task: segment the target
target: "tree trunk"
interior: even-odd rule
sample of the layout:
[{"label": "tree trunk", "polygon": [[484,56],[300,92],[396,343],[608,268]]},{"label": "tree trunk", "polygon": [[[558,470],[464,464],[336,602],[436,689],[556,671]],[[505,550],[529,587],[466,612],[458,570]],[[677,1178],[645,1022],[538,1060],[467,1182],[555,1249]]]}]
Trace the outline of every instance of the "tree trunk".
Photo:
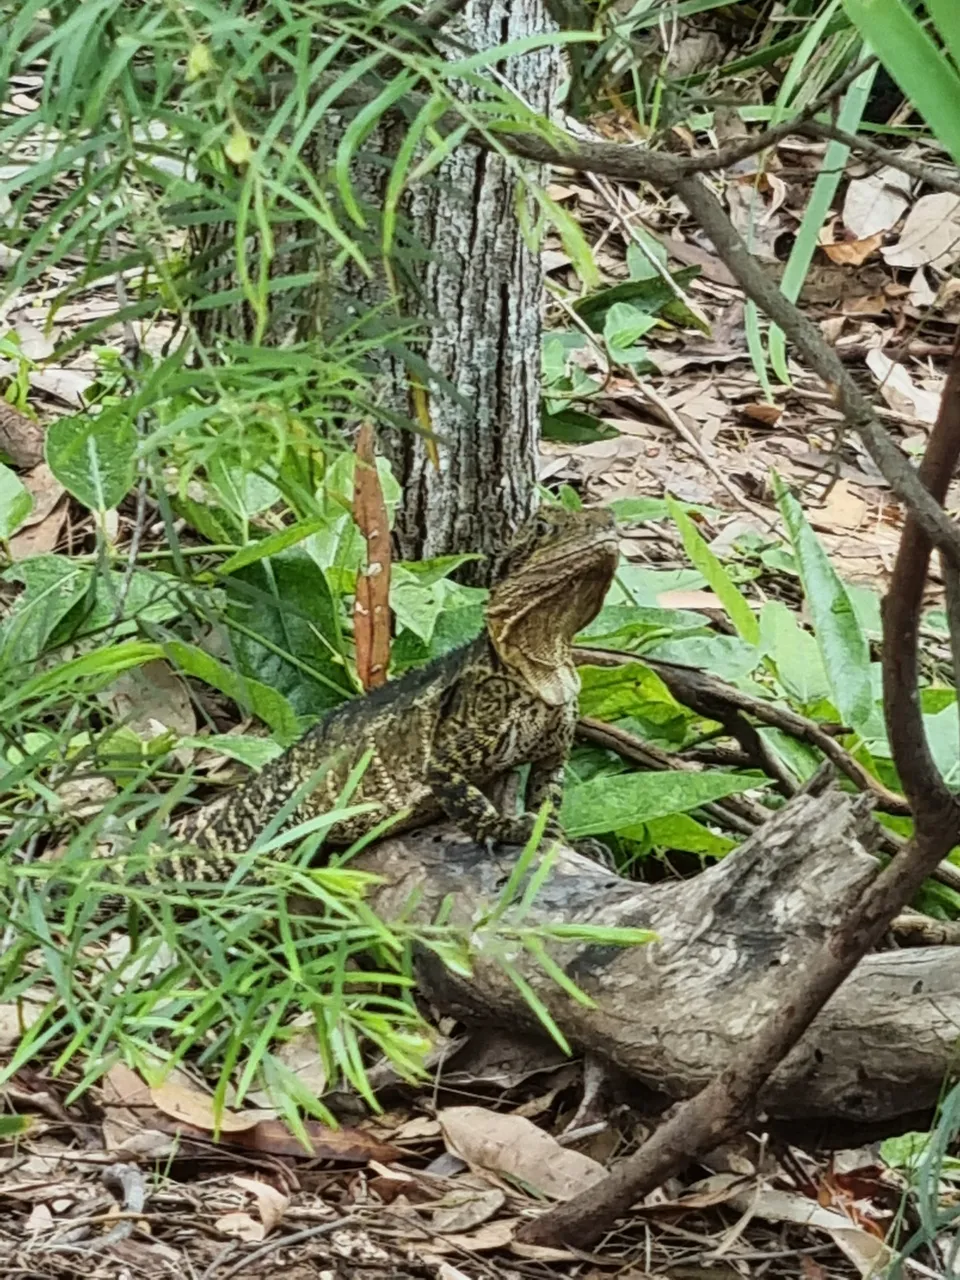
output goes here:
[{"label": "tree trunk", "polygon": [[[594,1001],[592,1008],[575,1003],[524,953],[514,962],[571,1042],[606,1058],[639,1081],[672,1098],[691,1097],[735,1058],[739,1048],[782,999],[787,973],[794,979],[826,931],[842,919],[879,867],[868,849],[873,824],[863,800],[832,793],[794,799],[724,860],[691,880],[650,885],[627,882],[571,851],[563,850],[524,923],[555,922],[644,927],[657,932],[659,941],[630,949],[571,942],[551,944],[553,958]],[[936,1106],[945,1077],[955,1071],[957,1027],[960,1023],[960,947],[925,947],[869,955],[835,994],[765,1088],[760,1104],[773,1117],[792,1120],[820,1118],[873,1121],[911,1114]],[[449,829],[437,828],[401,839],[388,840],[364,852],[354,864],[385,879],[371,894],[370,907],[389,920],[416,900],[416,919],[430,922],[445,902],[452,903],[451,922],[471,928],[493,909],[515,861],[515,849],[490,853]],[[438,1008],[458,1016],[518,1028],[538,1025],[523,997],[495,960],[480,953],[469,981],[458,977],[426,954],[417,961],[418,985]]]},{"label": "tree trunk", "polygon": [[[404,558],[421,558],[469,550],[492,554],[533,507],[539,425],[543,276],[538,255],[525,244],[516,218],[517,167],[493,154],[464,146],[441,165],[435,182],[418,186],[408,206],[414,232],[431,253],[417,273],[419,303],[432,326],[422,353],[427,365],[452,388],[452,393],[434,383],[429,389],[429,425],[438,437],[438,467],[433,467],[425,438],[404,429],[387,432],[383,442],[405,493],[397,524],[397,542]],[[542,0],[470,0],[457,33],[473,49],[484,49],[550,28]],[[531,106],[546,114],[557,77],[555,52],[548,48],[500,63],[497,69]],[[390,374],[389,407],[416,421],[406,371],[394,361]],[[473,571],[473,581],[484,581],[484,566]],[[527,172],[536,181],[544,175]]]},{"label": "tree trunk", "polygon": [[[426,385],[429,429],[436,437],[436,466],[424,436],[398,425],[382,429],[379,441],[405,491],[395,530],[400,556],[413,559],[470,551],[486,554],[487,561],[464,567],[467,580],[485,583],[491,558],[534,505],[539,424],[543,277],[538,254],[524,243],[515,211],[520,165],[463,145],[408,192],[402,204],[404,243],[415,246],[395,272],[405,315],[396,316],[382,276],[370,282],[349,271],[332,287],[324,259],[327,253],[312,224],[280,221],[275,228],[271,276],[312,274],[319,283],[299,291],[274,292],[264,346],[283,342],[293,335],[303,339],[355,322],[365,308],[381,307],[381,326],[397,320],[414,320],[427,337],[408,343],[431,372]],[[470,0],[461,14],[442,29],[452,58],[553,29],[543,0]],[[394,116],[365,141],[353,174],[355,186],[375,222],[381,212],[390,159],[402,140],[406,126]],[[560,66],[555,49],[547,48],[507,59],[482,73],[506,80],[531,107],[547,113]],[[413,384],[422,380],[398,355],[377,352],[379,405],[390,419],[426,425],[414,402]],[[232,229],[201,227],[193,234],[194,257],[217,290],[230,287],[223,264],[232,254]],[[247,305],[196,312],[198,331],[209,346],[223,335],[249,343],[254,327]],[[337,118],[326,116],[308,147],[312,171],[327,173],[337,145]],[[372,228],[366,245],[372,265],[379,261],[379,227]],[[526,174],[536,182],[545,175],[528,165]],[[474,89],[463,85],[462,98],[476,97]],[[252,242],[248,250],[255,265],[259,248]]]}]

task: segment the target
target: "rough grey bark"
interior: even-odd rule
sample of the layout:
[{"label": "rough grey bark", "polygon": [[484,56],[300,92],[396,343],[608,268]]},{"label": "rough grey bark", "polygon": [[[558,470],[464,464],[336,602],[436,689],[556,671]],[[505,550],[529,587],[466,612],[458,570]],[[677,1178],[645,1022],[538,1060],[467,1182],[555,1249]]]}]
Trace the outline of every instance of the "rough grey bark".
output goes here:
[{"label": "rough grey bark", "polygon": [[[543,276],[538,256],[525,245],[515,212],[518,183],[517,164],[464,145],[443,163],[432,182],[419,185],[407,207],[414,233],[431,251],[417,274],[416,287],[431,331],[422,351],[426,364],[453,388],[453,395],[435,381],[429,389],[430,425],[439,438],[439,469],[432,466],[424,437],[402,430],[387,433],[384,446],[404,486],[405,500],[397,522],[397,540],[403,557],[419,558],[465,550],[494,553],[533,506],[539,415]],[[487,49],[551,27],[542,0],[470,0],[455,33],[473,49]],[[545,49],[507,60],[496,69],[531,106],[546,114],[557,78],[555,52]],[[394,364],[390,372],[389,406],[415,419],[405,370]]]},{"label": "rough grey bark", "polygon": [[[525,244],[515,210],[522,170],[535,182],[546,176],[536,167],[463,145],[434,170],[412,186],[402,203],[401,241],[406,252],[393,273],[402,295],[399,317],[382,275],[369,282],[351,270],[332,282],[325,247],[310,222],[277,223],[271,275],[313,274],[315,286],[273,294],[267,344],[311,337],[353,323],[367,309],[381,307],[379,322],[385,329],[412,319],[425,336],[404,339],[436,377],[428,383],[429,424],[437,439],[438,466],[434,466],[422,435],[401,427],[383,429],[379,440],[405,490],[395,532],[400,555],[412,559],[466,551],[485,553],[487,561],[464,567],[465,578],[485,583],[490,560],[534,506],[540,399],[541,319],[544,283],[538,255]],[[543,0],[472,0],[443,31],[451,59],[554,28]],[[558,78],[559,59],[555,49],[545,48],[507,59],[482,73],[508,83],[528,105],[547,114]],[[366,141],[352,173],[356,190],[376,222],[391,162],[407,126],[393,115]],[[410,388],[419,379],[400,358],[383,352],[373,354],[382,375],[378,381],[380,404],[392,418],[421,423]],[[231,282],[232,228],[201,226],[193,234],[194,259],[210,276],[210,288],[225,289]],[[254,328],[248,307],[242,304],[227,309],[198,311],[195,320],[203,341],[212,346],[221,334],[249,342]],[[306,150],[313,172],[324,174],[336,152],[338,120],[328,114]],[[379,230],[374,226],[365,245],[371,264],[379,262]],[[467,100],[475,91],[463,84],[461,96]],[[256,261],[257,245],[250,242],[251,260]]]},{"label": "rough grey bark", "polygon": [[[567,998],[532,962],[517,962],[570,1041],[606,1057],[646,1085],[677,1098],[691,1096],[736,1057],[739,1048],[781,999],[782,974],[796,974],[828,928],[842,917],[878,868],[868,850],[871,822],[862,802],[834,794],[819,798],[799,797],[726,859],[690,881],[645,886],[627,882],[566,849],[539,896],[530,920],[632,925],[654,929],[660,941],[627,950],[570,943],[552,948],[556,959],[597,1004],[585,1009]],[[875,1120],[911,1113],[936,1104],[945,1076],[954,1070],[960,1018],[960,949],[931,947],[869,955],[825,1007],[806,1036],[781,1065],[760,1101],[769,1114],[786,1120],[818,1117]],[[512,854],[491,854],[448,830],[438,829],[385,843],[363,854],[356,864],[386,877],[370,904],[389,919],[418,894],[417,918],[430,920],[449,894],[456,923],[473,923],[494,905],[511,869]],[[418,978],[439,1008],[519,1026],[536,1025],[523,999],[494,961],[480,957],[471,982],[459,980],[427,957],[420,961]]]}]

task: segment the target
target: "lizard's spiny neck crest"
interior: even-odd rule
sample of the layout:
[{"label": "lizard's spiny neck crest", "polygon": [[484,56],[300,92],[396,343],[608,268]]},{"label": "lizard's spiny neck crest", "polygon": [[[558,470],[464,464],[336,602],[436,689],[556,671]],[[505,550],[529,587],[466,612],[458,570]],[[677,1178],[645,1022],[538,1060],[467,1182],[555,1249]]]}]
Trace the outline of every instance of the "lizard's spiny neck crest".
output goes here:
[{"label": "lizard's spiny neck crest", "polygon": [[544,508],[522,526],[498,565],[498,579],[491,592],[486,615],[488,635],[499,657],[546,703],[557,706],[572,703],[580,687],[573,663],[571,649],[573,639],[598,613],[617,567],[619,555],[616,525],[609,512],[599,510],[570,512],[560,508]]}]

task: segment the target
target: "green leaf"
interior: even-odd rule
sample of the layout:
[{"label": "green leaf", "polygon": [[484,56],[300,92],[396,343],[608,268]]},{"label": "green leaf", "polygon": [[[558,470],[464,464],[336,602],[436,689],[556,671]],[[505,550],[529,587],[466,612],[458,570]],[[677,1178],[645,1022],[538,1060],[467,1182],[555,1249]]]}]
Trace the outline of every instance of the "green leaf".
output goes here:
[{"label": "green leaf", "polygon": [[671,515],[678,527],[687,555],[720,600],[741,638],[750,645],[758,645],[760,634],[759,624],[749,604],[732,580],[724,567],[697,531],[693,522],[683,509],[672,497],[668,496],[666,500]]},{"label": "green leaf", "polygon": [[27,1133],[33,1125],[35,1117],[28,1115],[15,1115],[0,1115],[0,1138],[13,1138]]},{"label": "green leaf", "polygon": [[619,437],[619,433],[615,427],[586,412],[573,409],[564,409],[554,413],[541,413],[541,434],[544,439],[570,443],[587,443]]},{"label": "green leaf", "polygon": [[581,687],[579,702],[580,714],[611,722],[629,717],[643,720],[659,729],[666,729],[680,725],[680,737],[684,726],[691,718],[691,712],[676,700],[659,676],[641,663],[629,663],[612,668],[585,665],[579,668]]},{"label": "green leaf", "polygon": [[135,427],[119,409],[107,409],[96,417],[81,415],[59,419],[49,427],[45,440],[46,460],[55,476],[71,495],[92,511],[102,511],[116,506],[134,485],[137,438]]},{"label": "green leaf", "polygon": [[646,651],[645,656],[657,660],[708,671],[722,679],[734,682],[755,670],[761,659],[758,649],[733,636],[712,634],[702,634],[677,637],[651,645]]},{"label": "green leaf", "polygon": [[13,470],[0,462],[0,540],[7,541],[17,530],[33,509],[34,501],[32,494],[27,490]]},{"label": "green leaf", "polygon": [[664,520],[668,515],[666,500],[657,498],[626,498],[612,501],[607,505],[619,524],[641,523]]},{"label": "green leaf", "polygon": [[234,624],[232,631],[238,666],[244,673],[284,695],[300,716],[315,718],[353,694],[343,659],[338,610],[323,570],[302,549],[291,549],[237,571],[228,578],[228,617]]},{"label": "green leaf", "polygon": [[[721,857],[737,846],[736,842],[713,831],[687,814],[677,814],[654,819],[642,826],[643,837],[654,847],[678,850],[705,856]],[[633,834],[629,828],[620,833],[628,839]]]},{"label": "green leaf", "polygon": [[436,627],[442,615],[463,609],[475,609],[486,601],[487,594],[483,589],[466,586],[434,574],[419,574],[407,566],[398,564],[392,569],[390,603],[399,627],[409,630],[427,646],[431,645]]},{"label": "green leaf", "polygon": [[[603,333],[607,312],[618,302],[634,303],[650,316],[660,316],[671,303],[676,302],[676,291],[660,275],[642,280],[627,281],[611,287],[599,290],[573,303],[574,310],[597,333]],[[683,289],[700,274],[700,267],[689,267],[670,274],[678,288]],[[702,328],[702,322],[696,321],[696,327]]]},{"label": "green leaf", "polygon": [[781,601],[769,601],[762,607],[760,617],[761,647],[765,656],[769,657],[775,665],[778,678],[785,692],[801,705],[805,706],[830,694],[830,688],[815,637],[801,628],[793,613]]},{"label": "green leaf", "polygon": [[866,725],[873,711],[874,699],[871,683],[869,646],[846,588],[834,569],[796,499],[786,488],[779,476],[774,473],[774,493],[797,559],[802,582],[833,702],[843,721],[856,729]]},{"label": "green leaf", "polygon": [[267,558],[301,542],[326,526],[327,522],[324,518],[316,518],[299,522],[251,543],[237,551],[219,566],[219,572],[225,575]]},{"label": "green leaf", "polygon": [[955,164],[960,164],[960,75],[908,7],[899,0],[843,0],[845,10],[890,74],[930,127],[937,139],[950,153]]},{"label": "green leaf", "polygon": [[633,303],[625,302],[614,302],[607,311],[604,320],[604,336],[612,359],[621,360],[637,342],[657,324],[656,318],[652,316]]},{"label": "green leaf", "polygon": [[262,738],[245,735],[223,734],[212,734],[207,736],[190,736],[179,739],[176,745],[201,750],[211,750],[236,760],[257,771],[283,753],[284,748],[277,742],[269,738]]},{"label": "green leaf", "polygon": [[219,691],[263,720],[284,746],[288,745],[300,738],[300,725],[293,708],[280,692],[228,668],[220,661],[196,646],[175,640],[167,641],[161,650],[183,673],[198,679]]},{"label": "green leaf", "polygon": [[653,608],[623,604],[605,606],[597,616],[577,638],[577,643],[591,647],[640,652],[675,635],[698,632],[713,636],[701,616],[691,611]]},{"label": "green leaf", "polygon": [[596,289],[600,285],[601,277],[593,258],[592,250],[579,224],[565,208],[546,194],[542,189],[536,189],[533,194],[554,225],[560,237],[563,249],[571,260],[571,264],[582,282],[589,289]]},{"label": "green leaf", "polygon": [[54,555],[44,555],[30,558],[11,567],[3,576],[6,581],[18,581],[24,584],[24,588],[0,633],[0,664],[5,665],[12,661],[31,663],[42,654],[49,639],[58,625],[85,596],[90,586],[92,570],[65,557]]},{"label": "green leaf", "polygon": [[691,773],[665,772],[661,773],[631,773],[612,776],[601,775],[568,788],[564,798],[561,814],[562,826],[570,838],[620,831],[659,818],[692,810],[712,801],[758,787],[758,779],[713,772]]}]

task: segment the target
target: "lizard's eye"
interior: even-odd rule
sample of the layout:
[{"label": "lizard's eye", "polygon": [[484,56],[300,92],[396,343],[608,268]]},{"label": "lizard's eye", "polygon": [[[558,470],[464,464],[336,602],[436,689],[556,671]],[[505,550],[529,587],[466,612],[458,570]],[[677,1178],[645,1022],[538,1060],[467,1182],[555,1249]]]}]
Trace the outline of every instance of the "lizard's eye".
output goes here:
[{"label": "lizard's eye", "polygon": [[537,517],[535,524],[535,528],[536,534],[540,537],[548,537],[554,530],[554,523],[547,517],[542,515]]}]

